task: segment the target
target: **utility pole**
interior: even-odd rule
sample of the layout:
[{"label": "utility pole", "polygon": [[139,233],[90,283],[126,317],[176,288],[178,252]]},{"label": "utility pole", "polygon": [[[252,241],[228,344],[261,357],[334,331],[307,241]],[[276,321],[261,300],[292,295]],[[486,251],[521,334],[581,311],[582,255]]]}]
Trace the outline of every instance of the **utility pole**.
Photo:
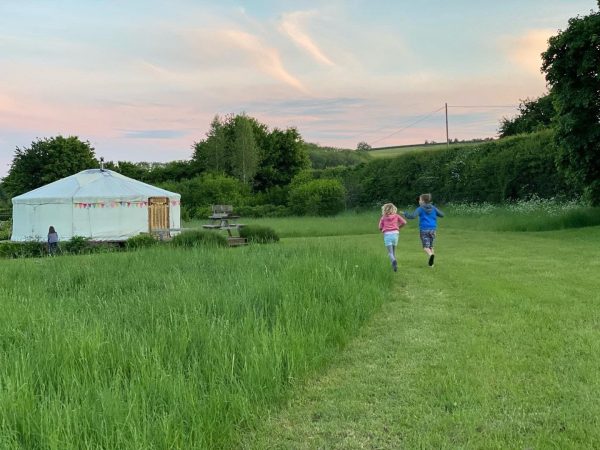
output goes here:
[{"label": "utility pole", "polygon": [[445,106],[445,115],[446,127],[446,131],[447,147],[449,147],[449,142],[448,123],[448,106],[446,101]]}]

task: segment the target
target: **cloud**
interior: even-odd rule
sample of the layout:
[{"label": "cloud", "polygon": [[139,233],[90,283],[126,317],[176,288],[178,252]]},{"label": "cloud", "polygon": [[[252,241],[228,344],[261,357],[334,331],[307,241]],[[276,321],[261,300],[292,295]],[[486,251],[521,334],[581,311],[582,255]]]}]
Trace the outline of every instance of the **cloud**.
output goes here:
[{"label": "cloud", "polygon": [[504,38],[501,44],[505,51],[509,60],[531,74],[535,74],[540,75],[540,70],[542,63],[541,54],[548,48],[548,40],[552,35],[556,34],[556,30],[546,29],[532,29],[519,36],[515,37]]},{"label": "cloud", "polygon": [[261,42],[256,36],[242,31],[234,30],[228,30],[223,32],[230,40],[236,46],[246,51],[251,58],[252,63],[256,65],[261,70],[278,80],[292,87],[305,94],[308,94],[308,90],[300,81],[285,69],[278,51],[272,47],[268,47]]},{"label": "cloud", "polygon": [[299,22],[315,14],[311,12],[296,12],[294,13],[284,14],[283,19],[280,25],[280,30],[291,38],[298,46],[302,48],[317,61],[326,65],[331,66],[335,65],[324,53],[307,33],[302,28]]},{"label": "cloud", "polygon": [[126,130],[123,134],[123,138],[144,139],[170,139],[183,137],[187,134],[185,131],[179,130]]}]

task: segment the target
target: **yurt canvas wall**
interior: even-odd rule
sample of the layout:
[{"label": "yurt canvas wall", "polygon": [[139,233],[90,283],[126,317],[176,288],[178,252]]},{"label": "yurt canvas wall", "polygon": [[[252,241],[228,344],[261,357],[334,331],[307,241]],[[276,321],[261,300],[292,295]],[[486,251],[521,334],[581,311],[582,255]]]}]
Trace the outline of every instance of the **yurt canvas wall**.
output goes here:
[{"label": "yurt canvas wall", "polygon": [[39,240],[45,242],[49,226],[54,226],[61,240],[67,240],[74,236],[81,236],[100,241],[120,241],[144,232],[150,232],[159,229],[177,231],[180,227],[180,194],[170,192],[124,176],[110,170],[90,169],[60,180],[13,198],[13,241]]}]

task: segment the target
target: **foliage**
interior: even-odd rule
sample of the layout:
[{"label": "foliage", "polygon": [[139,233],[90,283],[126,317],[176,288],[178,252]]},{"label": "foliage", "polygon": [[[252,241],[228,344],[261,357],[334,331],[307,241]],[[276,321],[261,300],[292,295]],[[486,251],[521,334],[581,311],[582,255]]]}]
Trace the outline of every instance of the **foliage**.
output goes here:
[{"label": "foliage", "polygon": [[9,220],[0,220],[0,241],[4,240],[8,240],[11,238],[12,232],[12,219],[7,219]]},{"label": "foliage", "polygon": [[348,207],[365,206],[391,201],[399,205],[414,204],[417,196],[425,191],[433,193],[435,202],[479,202],[501,203],[507,200],[525,199],[535,194],[542,198],[561,196],[572,198],[576,193],[564,177],[556,170],[555,161],[558,150],[554,142],[552,130],[545,130],[537,133],[512,137],[486,143],[419,153],[411,153],[391,159],[377,160],[350,170],[344,176],[344,184],[360,182],[360,186],[354,188],[353,203],[348,202]]},{"label": "foliage", "polygon": [[286,186],[294,175],[309,164],[307,155],[302,144],[301,136],[295,128],[290,128],[284,131],[276,128],[270,132],[266,125],[259,123],[255,118],[243,115],[229,115],[223,119],[218,116],[214,118],[206,138],[194,144],[194,152],[191,163],[200,170],[232,176],[246,183],[251,183],[254,192],[263,192],[272,188]]},{"label": "foliage", "polygon": [[346,166],[355,166],[368,161],[372,159],[369,154],[365,152],[324,147],[317,146],[316,144],[306,144],[305,147],[307,150],[312,169],[323,169],[331,167]]},{"label": "foliage", "polygon": [[236,208],[236,213],[243,217],[284,217],[290,214],[289,210],[286,206],[282,205],[264,204],[253,206],[241,206]]},{"label": "foliage", "polygon": [[249,225],[240,229],[240,237],[247,239],[248,242],[263,243],[279,242],[279,235],[271,228],[266,226],[254,225]]},{"label": "foliage", "polygon": [[4,242],[0,243],[0,258],[26,258],[39,257],[47,255],[46,244],[36,241],[26,241],[24,242]]},{"label": "foliage", "polygon": [[559,166],[566,174],[571,182],[583,188],[593,204],[600,205],[600,24],[600,11],[587,16],[570,18],[568,27],[549,39],[549,48],[543,55],[542,69],[546,74],[546,79],[551,88],[557,111],[556,128],[556,139],[559,149],[558,160]]},{"label": "foliage", "polygon": [[[229,176],[218,174],[207,173],[200,176],[187,180],[160,183],[159,186],[170,191],[181,193],[181,201],[183,206],[190,217],[199,217],[196,212],[198,208],[205,208],[215,204],[227,204],[238,205],[242,203],[242,199],[249,195],[249,187],[244,185],[238,180]],[[202,214],[203,218],[207,214]]]},{"label": "foliage", "polygon": [[372,150],[372,146],[367,143],[367,142],[362,141],[358,143],[356,149],[358,151],[368,151]]},{"label": "foliage", "polygon": [[251,119],[244,115],[239,115],[234,118],[233,140],[232,145],[229,149],[231,153],[231,173],[244,184],[250,184],[257,172],[259,160],[259,151],[253,131]]},{"label": "foliage", "polygon": [[74,236],[67,241],[60,244],[65,252],[72,254],[81,254],[93,252],[89,238],[81,236]]},{"label": "foliage", "polygon": [[551,126],[552,120],[556,113],[553,103],[553,99],[552,94],[548,94],[535,99],[529,99],[521,100],[519,107],[519,114],[512,119],[504,117],[501,121],[499,132],[499,137],[506,137],[524,133],[532,133]]},{"label": "foliage", "polygon": [[303,142],[300,134],[296,128],[289,128],[284,131],[276,128],[264,137],[264,142],[261,154],[261,161],[256,175],[254,181],[254,187],[255,191],[263,192],[273,188],[280,188],[288,185],[296,174],[310,166],[308,154],[304,149]]},{"label": "foliage", "polygon": [[95,157],[94,150],[88,141],[82,142],[76,136],[64,137],[59,135],[58,137],[39,139],[33,142],[29,148],[17,148],[8,174],[3,180],[3,187],[10,196],[15,196],[76,173],[83,170],[98,167],[98,162]]},{"label": "foliage", "polygon": [[194,230],[192,231],[186,231],[174,236],[170,243],[177,247],[185,247],[189,248],[196,247],[222,247],[229,246],[226,237],[221,233],[213,231]]},{"label": "foliage", "polygon": [[156,239],[151,235],[147,233],[142,233],[138,235],[128,238],[125,243],[126,249],[135,249],[146,248],[151,247],[157,244]]},{"label": "foliage", "polygon": [[345,206],[345,191],[341,182],[336,179],[320,179],[311,181],[295,186],[290,190],[289,201],[290,210],[296,214],[303,215],[334,215],[344,210]]}]

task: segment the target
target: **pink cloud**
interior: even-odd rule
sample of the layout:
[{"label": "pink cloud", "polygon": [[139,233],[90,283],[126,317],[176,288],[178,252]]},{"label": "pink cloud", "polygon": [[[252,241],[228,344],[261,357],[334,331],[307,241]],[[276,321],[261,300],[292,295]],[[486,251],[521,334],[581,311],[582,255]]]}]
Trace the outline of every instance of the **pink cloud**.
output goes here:
[{"label": "pink cloud", "polygon": [[280,30],[291,38],[298,46],[302,48],[317,61],[329,66],[333,66],[335,64],[324,53],[313,40],[302,28],[299,22],[304,18],[312,16],[315,13],[303,12],[295,12],[283,16],[283,19],[280,25]]}]

